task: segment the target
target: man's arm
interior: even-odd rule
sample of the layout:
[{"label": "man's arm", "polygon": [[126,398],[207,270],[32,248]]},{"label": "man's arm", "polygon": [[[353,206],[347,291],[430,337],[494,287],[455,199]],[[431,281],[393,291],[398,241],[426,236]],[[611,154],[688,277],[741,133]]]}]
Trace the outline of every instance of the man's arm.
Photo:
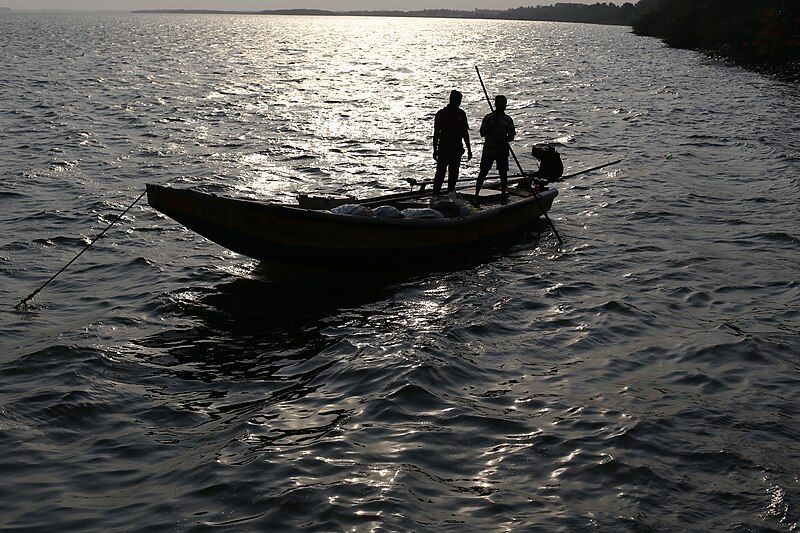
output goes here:
[{"label": "man's arm", "polygon": [[469,130],[468,122],[466,118],[466,114],[464,112],[463,117],[464,123],[463,140],[465,140],[467,151],[469,161],[472,157],[472,152],[470,143]]},{"label": "man's arm", "polygon": [[507,131],[508,136],[508,140],[510,141],[514,140],[516,134],[515,127],[513,120],[509,115],[508,119],[509,123],[508,133]]},{"label": "man's arm", "polygon": [[439,111],[435,116],[434,123],[433,146],[433,158],[436,160],[438,156],[438,149],[441,136],[440,115]]},{"label": "man's arm", "polygon": [[489,114],[484,117],[480,129],[480,133],[481,137],[486,137],[490,130],[491,126],[492,118],[493,118],[492,114]]}]

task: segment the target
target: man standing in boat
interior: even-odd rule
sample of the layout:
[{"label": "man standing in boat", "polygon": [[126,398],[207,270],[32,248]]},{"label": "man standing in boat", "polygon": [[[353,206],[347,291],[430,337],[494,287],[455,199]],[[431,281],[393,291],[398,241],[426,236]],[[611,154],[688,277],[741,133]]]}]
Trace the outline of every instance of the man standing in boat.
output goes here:
[{"label": "man standing in boat", "polygon": [[450,94],[448,105],[436,113],[434,124],[433,147],[433,156],[437,163],[433,187],[433,192],[435,196],[440,194],[446,171],[448,175],[448,192],[454,192],[458,178],[461,158],[465,151],[462,141],[466,144],[467,156],[468,160],[472,159],[472,154],[469,136],[466,114],[460,107],[462,100],[462,94],[454,89]]},{"label": "man standing in boat", "polygon": [[495,98],[495,110],[484,117],[480,129],[480,135],[485,139],[476,186],[476,196],[478,195],[485,179],[495,162],[501,182],[501,191],[503,195],[507,195],[507,178],[509,166],[509,142],[515,138],[516,133],[513,119],[504,113],[508,104],[506,97],[498,94]]}]

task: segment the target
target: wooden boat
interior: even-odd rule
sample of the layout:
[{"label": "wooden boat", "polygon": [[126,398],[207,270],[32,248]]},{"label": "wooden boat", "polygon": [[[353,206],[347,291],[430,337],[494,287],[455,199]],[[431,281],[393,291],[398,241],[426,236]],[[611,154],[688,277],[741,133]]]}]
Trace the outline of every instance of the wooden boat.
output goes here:
[{"label": "wooden boat", "polygon": [[[502,201],[498,192],[477,198],[469,195],[477,211],[467,216],[438,219],[393,219],[335,214],[327,210],[335,205],[354,200],[301,197],[299,205],[291,205],[231,198],[184,189],[147,184],[147,193],[149,205],[195,232],[228,249],[271,265],[294,269],[299,268],[340,269],[352,272],[417,264],[432,265],[459,259],[493,247],[515,233],[527,228],[549,209],[558,193],[557,189],[548,189],[537,195],[514,187],[509,198]],[[358,203],[369,206],[389,204],[400,208],[429,206],[424,193],[402,193],[363,200]]]}]

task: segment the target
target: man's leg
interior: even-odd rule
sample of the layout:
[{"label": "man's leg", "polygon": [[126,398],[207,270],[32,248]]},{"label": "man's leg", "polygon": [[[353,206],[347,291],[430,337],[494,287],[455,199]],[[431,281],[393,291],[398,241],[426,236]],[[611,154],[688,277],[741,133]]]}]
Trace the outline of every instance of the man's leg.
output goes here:
[{"label": "man's leg", "polygon": [[437,197],[440,193],[442,185],[443,184],[448,161],[440,154],[437,163],[436,170],[435,174],[433,188],[433,195]]},{"label": "man's leg", "polygon": [[479,173],[476,184],[476,188],[475,195],[478,196],[484,181],[486,177],[491,169],[493,163],[493,159],[491,157],[487,157],[485,153],[481,160]]},{"label": "man's leg", "polygon": [[448,192],[454,192],[458,179],[459,175],[460,163],[460,156],[459,158],[455,158],[449,162],[448,171]]},{"label": "man's leg", "polygon": [[507,178],[509,165],[508,156],[502,157],[502,156],[497,159],[497,166],[500,179],[501,188],[501,192],[503,195],[507,195],[508,182]]}]

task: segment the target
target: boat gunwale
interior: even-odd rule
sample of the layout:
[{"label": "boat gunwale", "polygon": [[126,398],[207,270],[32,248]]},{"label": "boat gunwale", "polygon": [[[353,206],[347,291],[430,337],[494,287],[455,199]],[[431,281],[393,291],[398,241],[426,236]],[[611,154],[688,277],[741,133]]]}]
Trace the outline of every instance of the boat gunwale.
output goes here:
[{"label": "boat gunwale", "polygon": [[541,202],[547,202],[555,199],[558,195],[558,189],[548,189],[537,195],[522,199],[465,216],[445,218],[430,218],[424,219],[363,217],[358,216],[332,213],[328,211],[310,209],[294,205],[247,199],[234,198],[188,189],[172,187],[154,184],[147,184],[148,196],[148,204],[150,200],[150,191],[161,189],[183,195],[194,195],[216,199],[228,202],[245,204],[254,209],[263,210],[277,210],[291,215],[295,218],[308,219],[315,219],[347,224],[407,227],[429,227],[456,226],[476,223],[499,216],[504,212],[521,209],[531,204],[537,205]]}]

